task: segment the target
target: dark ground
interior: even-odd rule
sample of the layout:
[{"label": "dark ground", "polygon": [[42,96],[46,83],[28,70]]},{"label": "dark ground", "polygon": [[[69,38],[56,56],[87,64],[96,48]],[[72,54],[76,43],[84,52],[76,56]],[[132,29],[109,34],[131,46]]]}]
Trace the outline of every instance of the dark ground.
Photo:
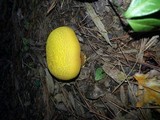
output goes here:
[{"label": "dark ground", "polygon": [[[138,43],[134,42],[130,44],[130,40],[134,40],[124,30],[116,16],[111,8],[106,12],[102,13],[103,9],[99,9],[94,6],[100,5],[100,2],[96,4],[92,4],[95,8],[96,12],[100,15],[103,22],[108,32],[109,37],[116,48],[111,48],[100,34],[90,18],[86,12],[82,3],[88,0],[63,0],[56,2],[56,6],[50,13],[46,15],[46,11],[50,8],[51,4],[54,0],[47,1],[32,0],[34,1],[26,0],[1,0],[0,5],[0,9],[1,13],[0,18],[0,78],[0,120],[32,120],[78,119],[91,119],[95,120],[106,119],[116,119],[114,120],[122,119],[131,120],[136,115],[135,120],[151,118],[154,120],[159,120],[159,112],[153,109],[137,109],[135,106],[135,100],[132,92],[129,92],[129,87],[133,87],[137,86],[132,76],[130,76],[129,82],[131,86],[125,83],[121,85],[116,80],[111,79],[112,75],[105,77],[102,81],[98,82],[94,80],[95,70],[97,67],[102,66],[107,75],[108,70],[112,72],[110,66],[104,67],[107,65],[114,65],[119,69],[115,69],[127,74],[136,62],[136,56],[139,52],[126,54],[126,56],[114,57],[114,54],[118,56],[121,50],[127,51],[131,50],[139,50],[141,42]],[[62,25],[67,25],[74,28],[80,39],[82,39],[81,43],[82,49],[86,54],[89,59],[88,60],[80,75],[75,82],[67,83],[60,82],[54,79],[47,70],[45,59],[45,43],[49,32],[53,29]],[[155,45],[148,53],[155,53],[157,62],[160,58],[158,53],[160,49]],[[160,64],[156,62],[156,65],[151,67],[145,66],[144,73],[148,69],[153,69]],[[137,63],[135,69],[134,67],[132,75],[139,70],[140,63]],[[48,86],[47,79],[54,85],[49,89]],[[97,99],[92,100],[95,94],[98,95]],[[94,89],[98,86],[100,94]],[[120,85],[125,91],[116,86]],[[141,38],[137,38],[133,38],[138,41]],[[124,4],[126,9],[128,3]],[[121,5],[123,3],[119,0]],[[113,91],[117,88],[115,92]]]}]

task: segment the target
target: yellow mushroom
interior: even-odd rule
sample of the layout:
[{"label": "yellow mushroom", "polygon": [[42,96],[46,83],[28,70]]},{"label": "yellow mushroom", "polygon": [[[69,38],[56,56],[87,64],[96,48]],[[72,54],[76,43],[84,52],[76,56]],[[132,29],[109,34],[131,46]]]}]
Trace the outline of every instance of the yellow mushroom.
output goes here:
[{"label": "yellow mushroom", "polygon": [[79,74],[81,66],[81,56],[82,56],[79,42],[74,31],[69,27],[65,26],[57,28],[51,32],[47,40],[46,47],[46,56],[48,68],[52,75],[61,80],[70,80],[75,78]]}]

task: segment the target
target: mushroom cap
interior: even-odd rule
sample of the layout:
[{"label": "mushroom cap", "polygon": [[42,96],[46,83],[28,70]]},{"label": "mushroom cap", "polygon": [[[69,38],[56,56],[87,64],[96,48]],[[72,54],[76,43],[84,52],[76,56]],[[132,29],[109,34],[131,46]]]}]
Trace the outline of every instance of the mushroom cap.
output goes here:
[{"label": "mushroom cap", "polygon": [[70,27],[65,26],[57,28],[51,32],[47,40],[46,47],[46,56],[48,68],[51,73],[55,77],[61,80],[69,80],[73,79],[79,74],[81,66],[80,49],[80,45],[75,33]]}]

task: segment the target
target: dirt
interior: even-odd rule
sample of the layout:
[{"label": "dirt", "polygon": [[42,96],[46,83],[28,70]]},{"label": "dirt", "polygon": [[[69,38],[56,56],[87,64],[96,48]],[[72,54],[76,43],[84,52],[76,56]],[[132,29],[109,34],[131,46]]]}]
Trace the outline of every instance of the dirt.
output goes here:
[{"label": "dirt", "polygon": [[[4,24],[1,24],[2,28],[1,33],[3,39],[1,43],[3,51],[1,55],[0,63],[2,76],[1,85],[1,113],[2,119],[36,119],[40,120],[65,119],[90,119],[97,120],[101,119],[108,120],[115,119],[113,120],[123,119],[127,120],[132,119],[138,120],[153,119],[157,119],[159,113],[158,108],[160,107],[149,103],[141,108],[136,108],[138,84],[133,75],[138,72],[146,73],[152,70],[160,71],[159,62],[160,57],[159,52],[159,34],[138,34],[133,33],[129,27],[126,27],[125,19],[123,17],[123,13],[127,8],[131,0],[121,0],[108,2],[107,0],[84,1],[76,0],[45,0],[21,1],[15,0],[14,2],[2,0],[3,5],[4,3],[3,14],[1,20]],[[75,80],[68,82],[59,81],[51,75],[47,68],[45,48],[47,37],[52,30],[60,26],[65,26],[69,26],[73,28],[81,44],[81,49],[87,56],[86,62],[82,68],[79,75]],[[91,5],[98,18],[103,24],[109,39],[112,46],[106,40],[93,19],[87,9],[87,5]],[[97,69],[101,70],[99,79],[97,79]],[[151,39],[152,43],[148,43]]]}]

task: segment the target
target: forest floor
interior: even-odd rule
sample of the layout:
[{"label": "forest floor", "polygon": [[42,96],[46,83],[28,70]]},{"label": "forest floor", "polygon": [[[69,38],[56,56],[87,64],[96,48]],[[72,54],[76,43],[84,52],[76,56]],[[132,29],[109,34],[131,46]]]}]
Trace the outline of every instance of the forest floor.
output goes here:
[{"label": "forest floor", "polygon": [[[0,113],[3,119],[14,119],[55,120],[75,120],[73,119],[82,120],[86,119],[101,120],[154,120],[160,117],[159,112],[160,107],[152,101],[147,100],[151,98],[146,98],[146,92],[145,86],[140,86],[134,76],[137,72],[143,75],[149,74],[148,82],[154,79],[158,80],[160,77],[160,50],[159,33],[154,32],[148,33],[134,33],[126,24],[123,14],[129,5],[131,0],[113,0],[109,3],[108,0],[102,0],[87,2],[77,0],[26,0],[10,2],[1,1],[5,5],[3,9],[4,14],[1,17],[1,21],[5,23],[1,25],[3,29],[1,31],[3,38],[1,41],[1,56],[4,56],[0,59],[1,75],[1,108]],[[79,40],[81,46],[81,50],[86,56],[86,62],[82,68],[78,77],[73,82],[66,82],[58,81],[52,76],[48,70],[46,62],[46,53],[45,48],[47,37],[52,30],[61,26],[69,26],[73,28]]]}]

